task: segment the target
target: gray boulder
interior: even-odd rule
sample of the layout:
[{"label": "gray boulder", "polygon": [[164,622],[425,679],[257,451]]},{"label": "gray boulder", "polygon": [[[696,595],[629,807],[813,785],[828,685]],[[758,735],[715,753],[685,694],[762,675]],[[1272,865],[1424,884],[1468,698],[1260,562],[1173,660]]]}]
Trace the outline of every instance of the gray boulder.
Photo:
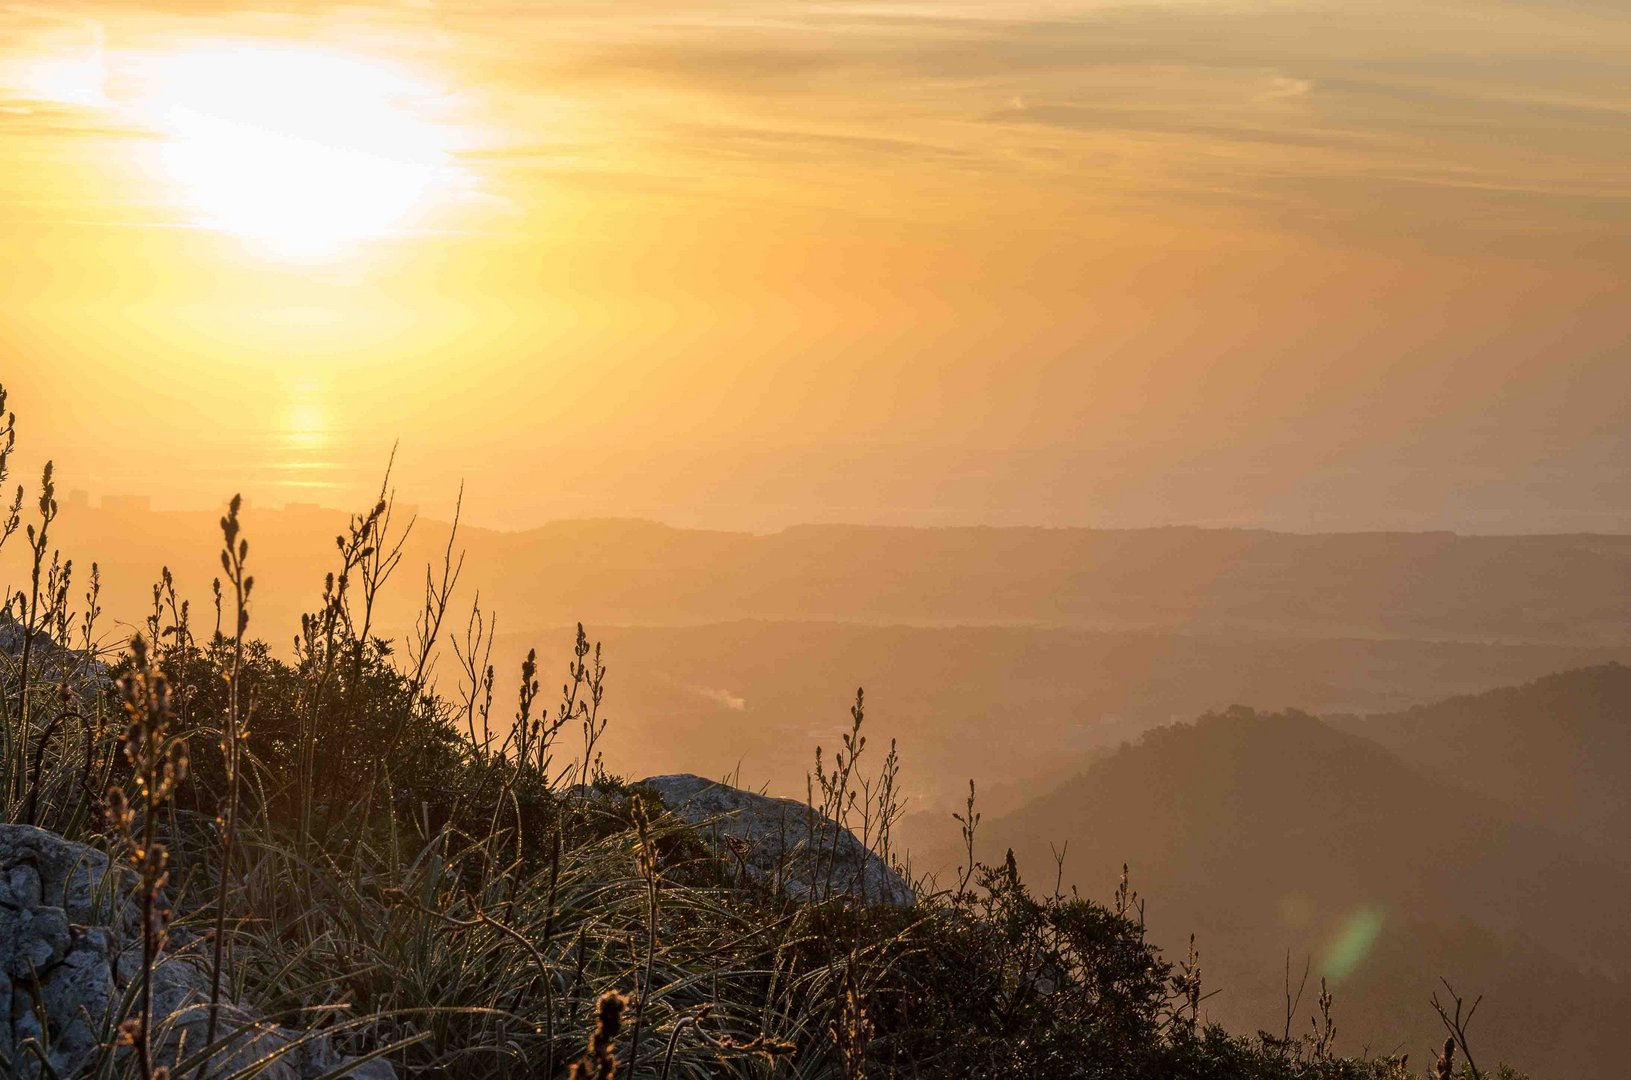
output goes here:
[{"label": "gray boulder", "polygon": [[[140,917],[130,894],[131,873],[110,865],[105,853],[28,825],[0,825],[0,1061],[11,1061],[11,1075],[31,1079],[50,1074],[39,1061],[43,1057],[57,1076],[72,1077],[89,1069],[112,1038],[141,969]],[[281,1050],[281,1055],[258,1075],[269,1080],[309,1080],[344,1066],[346,1060],[322,1033],[306,1033],[274,1025],[240,1001],[224,1001],[217,1036],[238,1035],[228,1051],[218,1057],[212,1071],[222,1076]],[[158,1063],[174,1065],[179,1056],[203,1045],[208,1023],[209,978],[207,964],[183,947],[161,955],[152,979],[154,1048]],[[395,1080],[390,1064],[377,1061],[359,1065],[349,1074],[361,1080]]]},{"label": "gray boulder", "polygon": [[758,794],[690,774],[651,777],[632,786],[655,794],[674,816],[694,827],[728,863],[740,866],[748,879],[801,904],[839,898],[859,904],[909,906],[915,902],[914,890],[899,874],[865,846],[849,831],[800,801]]},{"label": "gray boulder", "polygon": [[[92,698],[97,692],[112,687],[107,665],[92,654],[60,644],[48,632],[36,631],[29,646],[30,658],[29,683],[36,688],[56,690],[65,680],[71,693],[82,700]],[[10,687],[14,693],[21,673],[21,660],[27,635],[22,624],[6,609],[0,609],[0,686]]]}]

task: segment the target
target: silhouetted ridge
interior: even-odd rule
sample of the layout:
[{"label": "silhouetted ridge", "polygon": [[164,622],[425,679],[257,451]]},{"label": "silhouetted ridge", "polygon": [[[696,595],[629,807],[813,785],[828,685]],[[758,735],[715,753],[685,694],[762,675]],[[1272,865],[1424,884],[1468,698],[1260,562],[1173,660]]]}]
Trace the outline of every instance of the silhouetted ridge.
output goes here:
[{"label": "silhouetted ridge", "polygon": [[1623,859],[1631,825],[1631,719],[1631,667],[1612,663],[1555,674],[1521,685],[1451,699],[1390,714],[1342,720],[1343,727],[1373,740],[1426,769],[1446,772],[1461,783],[1512,807],[1514,811],[1583,839]]},{"label": "silhouetted ridge", "polygon": [[[1491,1031],[1509,1024],[1495,1048],[1504,1058],[1546,1071],[1604,1060],[1587,1020],[1607,1015],[1601,1001],[1631,1002],[1619,975],[1628,959],[1617,915],[1604,911],[1602,897],[1631,895],[1631,877],[1571,838],[1520,818],[1499,801],[1470,788],[1465,769],[1425,769],[1376,743],[1299,712],[1263,713],[1236,706],[1189,723],[1162,728],[1095,761],[1077,778],[982,826],[982,854],[988,859],[1011,847],[1032,875],[1051,874],[1056,850],[1065,850],[1064,881],[1092,896],[1107,896],[1124,861],[1131,863],[1133,884],[1149,897],[1151,931],[1169,953],[1180,953],[1192,931],[1223,994],[1214,1004],[1215,1015],[1238,1027],[1279,1026],[1284,1006],[1284,958],[1331,978],[1350,1026],[1390,1048],[1393,1038],[1426,1045],[1433,1028],[1398,1006],[1431,991],[1431,972],[1477,981],[1491,999]],[[1545,1048],[1529,1032],[1539,1009],[1551,1016]]]}]

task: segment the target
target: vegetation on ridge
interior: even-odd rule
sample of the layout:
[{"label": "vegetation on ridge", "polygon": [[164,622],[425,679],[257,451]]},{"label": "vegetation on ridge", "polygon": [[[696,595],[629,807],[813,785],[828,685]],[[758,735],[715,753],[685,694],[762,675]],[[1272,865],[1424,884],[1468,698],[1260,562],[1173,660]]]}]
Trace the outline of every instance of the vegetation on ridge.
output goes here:
[{"label": "vegetation on ridge", "polygon": [[[192,949],[209,968],[216,1000],[252,1000],[287,1023],[329,1030],[351,1053],[381,1056],[404,1075],[461,1077],[928,1076],[1396,1080],[1417,1074],[1405,1060],[1334,1057],[1330,996],[1322,993],[1313,1030],[1238,1037],[1204,1021],[1200,959],[1168,960],[1145,938],[1142,904],[1126,884],[1109,907],[1060,890],[1027,888],[1012,854],[995,865],[976,864],[974,790],[962,820],[967,858],[955,883],[923,882],[910,909],[795,903],[753,882],[645,798],[593,799],[583,788],[629,792],[598,754],[607,668],[580,628],[556,697],[529,656],[511,712],[488,658],[492,623],[477,603],[461,618],[452,609],[462,565],[451,536],[441,565],[427,568],[417,634],[401,642],[374,634],[375,601],[397,573],[408,523],[395,520],[389,491],[349,525],[284,658],[250,636],[253,556],[234,501],[226,516],[213,615],[194,611],[166,569],[141,634],[103,667],[96,569],[85,582],[49,543],[57,508],[49,467],[25,524],[23,489],[0,525],[1,544],[23,529],[33,573],[9,605],[22,647],[0,667],[0,821],[38,825],[104,846],[130,864],[143,917],[139,987],[105,1023],[104,1050],[86,1069],[96,1076],[213,1076],[214,1037],[171,1068],[153,1056],[159,1035],[144,986],[167,952]],[[871,776],[859,696],[840,752],[814,771],[810,801],[888,858],[895,755]],[[1464,1002],[1445,1000],[1448,1040],[1426,1075],[1484,1077],[1467,1052]],[[9,1073],[47,1068],[46,1045],[26,1038],[0,1067]],[[0,428],[0,481],[4,481],[13,439],[9,417]],[[452,669],[458,689],[439,693],[435,676]]]}]

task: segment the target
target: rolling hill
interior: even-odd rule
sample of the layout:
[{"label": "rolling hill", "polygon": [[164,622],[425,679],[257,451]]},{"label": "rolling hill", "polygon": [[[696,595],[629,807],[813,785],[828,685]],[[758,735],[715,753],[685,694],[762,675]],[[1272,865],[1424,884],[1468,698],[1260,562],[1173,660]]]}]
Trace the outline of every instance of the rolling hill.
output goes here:
[{"label": "rolling hill", "polygon": [[1631,730],[1631,667],[1615,663],[1551,675],[1520,685],[1361,718],[1343,717],[1340,726],[1373,740],[1421,768],[1454,775],[1519,813],[1598,846],[1606,856],[1628,859],[1627,840],[1631,834]]},{"label": "rolling hill", "polygon": [[[1371,1051],[1426,1051],[1437,1029],[1426,1001],[1439,974],[1489,999],[1480,1017],[1491,1055],[1543,1074],[1603,1077],[1600,1063],[1611,1059],[1600,1034],[1631,1001],[1631,990],[1620,977],[1631,952],[1618,907],[1602,901],[1631,891],[1631,873],[1599,859],[1588,845],[1515,815],[1467,776],[1421,771],[1377,744],[1295,712],[1268,714],[1238,708],[1160,730],[1091,762],[1080,776],[981,826],[980,855],[989,861],[1011,847],[1034,879],[1053,880],[1055,851],[1065,851],[1063,883],[1100,898],[1110,895],[1124,860],[1132,864],[1132,884],[1148,897],[1148,919],[1154,938],[1178,954],[1195,932],[1210,986],[1222,992],[1208,1004],[1228,1024],[1279,1031],[1284,1023],[1286,957],[1299,975],[1307,957],[1316,989],[1304,995],[1305,1012],[1323,975],[1333,985],[1341,1030],[1364,1035]],[[941,849],[936,862],[945,866],[954,853]]]}]

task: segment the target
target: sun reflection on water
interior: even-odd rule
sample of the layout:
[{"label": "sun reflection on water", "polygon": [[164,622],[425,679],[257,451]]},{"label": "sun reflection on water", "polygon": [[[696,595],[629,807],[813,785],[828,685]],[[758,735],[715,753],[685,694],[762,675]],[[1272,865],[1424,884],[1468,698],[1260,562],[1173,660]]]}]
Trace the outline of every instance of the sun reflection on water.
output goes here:
[{"label": "sun reflection on water", "polygon": [[291,404],[287,414],[283,433],[287,447],[309,451],[327,444],[329,436],[325,414],[320,404],[314,400],[299,400]]},{"label": "sun reflection on water", "polygon": [[335,466],[330,457],[335,433],[328,411],[326,389],[316,376],[302,376],[291,382],[278,425],[273,433],[274,472],[278,486],[298,488],[324,488],[334,486],[331,476]]}]

